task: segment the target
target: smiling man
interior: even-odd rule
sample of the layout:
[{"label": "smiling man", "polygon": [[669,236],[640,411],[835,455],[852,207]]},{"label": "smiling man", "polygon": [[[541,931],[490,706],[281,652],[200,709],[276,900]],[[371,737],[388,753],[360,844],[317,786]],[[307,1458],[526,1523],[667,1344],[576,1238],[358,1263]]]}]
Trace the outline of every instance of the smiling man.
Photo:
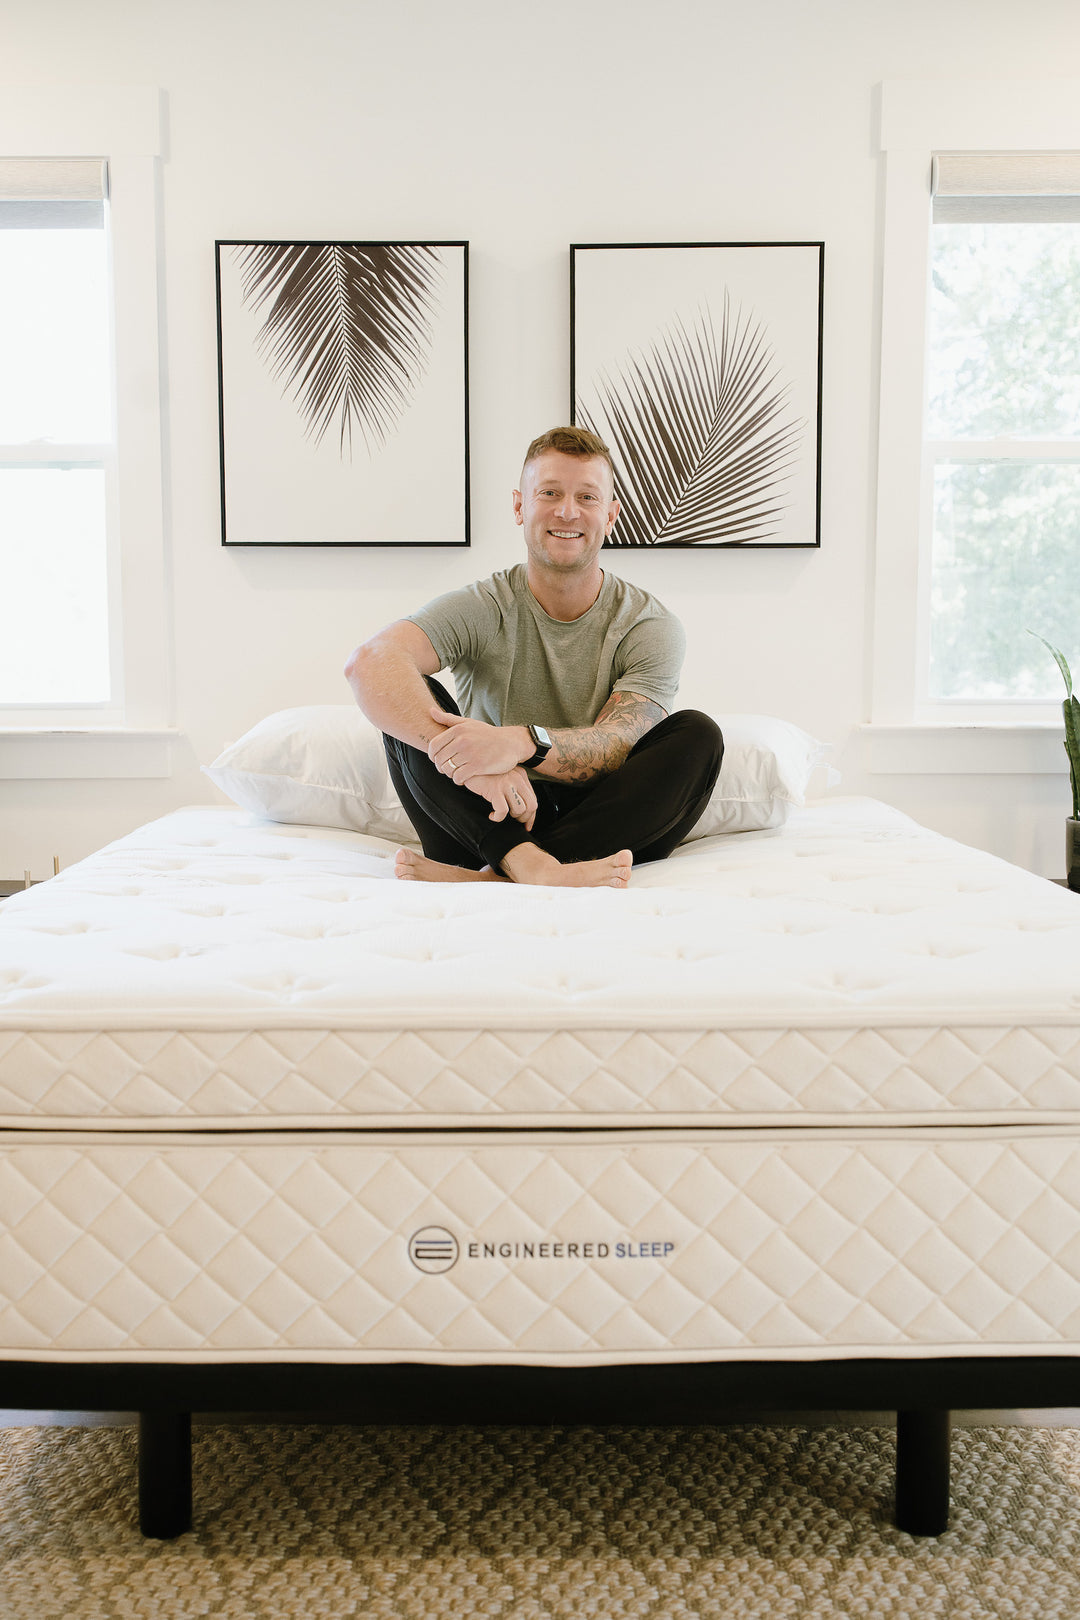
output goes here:
[{"label": "smiling man", "polygon": [[[610,452],[596,435],[577,427],[559,427],[530,444],[512,506],[524,534],[527,561],[434,601],[379,633],[352,653],[345,672],[360,708],[384,733],[389,771],[425,853],[399,850],[395,869],[400,878],[424,881],[489,881],[626,888],[633,863],[662,859],[688,834],[708,803],[720,766],[724,744],[714,721],[695,711],[672,712],[685,645],[679,621],[651,595],[601,568],[598,555],[618,516]],[[453,672],[458,702],[433,677],[444,667]]]}]

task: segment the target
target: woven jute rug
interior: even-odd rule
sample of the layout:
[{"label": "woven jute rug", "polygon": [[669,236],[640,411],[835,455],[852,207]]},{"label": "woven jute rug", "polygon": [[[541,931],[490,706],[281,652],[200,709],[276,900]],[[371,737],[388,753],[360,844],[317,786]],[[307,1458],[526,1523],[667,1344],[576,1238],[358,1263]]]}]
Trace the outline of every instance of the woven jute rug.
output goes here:
[{"label": "woven jute rug", "polygon": [[444,1617],[711,1617],[1000,1616],[1018,1620],[1080,1617],[1080,1430],[972,1429],[954,1434],[952,1526],[941,1538],[913,1539],[890,1525],[894,1439],[889,1429],[633,1429],[359,1428],[285,1425],[210,1427],[195,1430],[196,1529],[173,1543],[143,1541],[136,1526],[135,1430],[47,1428],[0,1430],[0,1614],[17,1620],[72,1616],[119,1620],[184,1620],[197,1616],[440,1620]]}]

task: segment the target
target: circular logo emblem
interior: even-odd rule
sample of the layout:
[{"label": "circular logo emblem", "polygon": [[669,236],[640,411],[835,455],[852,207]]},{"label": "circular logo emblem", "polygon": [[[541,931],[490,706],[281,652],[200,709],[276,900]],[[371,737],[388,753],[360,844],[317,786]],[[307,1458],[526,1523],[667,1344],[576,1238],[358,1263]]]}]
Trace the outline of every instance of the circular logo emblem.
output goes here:
[{"label": "circular logo emblem", "polygon": [[420,1271],[431,1274],[445,1272],[453,1267],[459,1256],[458,1240],[447,1229],[437,1226],[429,1226],[416,1231],[409,1240],[409,1255],[412,1262]]}]

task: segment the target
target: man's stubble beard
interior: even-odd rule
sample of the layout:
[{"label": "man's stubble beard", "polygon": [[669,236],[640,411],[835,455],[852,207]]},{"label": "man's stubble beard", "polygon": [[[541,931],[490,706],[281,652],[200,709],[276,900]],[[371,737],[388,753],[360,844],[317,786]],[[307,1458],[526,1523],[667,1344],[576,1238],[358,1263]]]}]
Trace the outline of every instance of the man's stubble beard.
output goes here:
[{"label": "man's stubble beard", "polygon": [[601,546],[587,553],[583,552],[578,558],[571,560],[557,559],[551,556],[544,542],[534,549],[529,551],[529,558],[538,567],[560,575],[570,575],[577,572],[586,572],[599,562]]}]

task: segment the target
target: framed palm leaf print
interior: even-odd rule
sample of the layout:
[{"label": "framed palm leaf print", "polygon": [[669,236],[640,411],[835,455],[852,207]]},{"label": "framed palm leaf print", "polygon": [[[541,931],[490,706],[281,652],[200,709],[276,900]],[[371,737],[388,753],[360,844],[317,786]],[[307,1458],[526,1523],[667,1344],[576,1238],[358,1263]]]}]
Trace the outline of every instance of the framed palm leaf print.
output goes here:
[{"label": "framed palm leaf print", "polygon": [[621,510],[607,547],[810,547],[820,545],[820,446],[824,243],[793,243],[589,244],[571,246],[571,420],[598,433],[611,449]]},{"label": "framed palm leaf print", "polygon": [[222,543],[231,546],[460,546],[469,544],[468,393],[467,335],[468,247],[466,242],[220,241],[216,242]]}]

